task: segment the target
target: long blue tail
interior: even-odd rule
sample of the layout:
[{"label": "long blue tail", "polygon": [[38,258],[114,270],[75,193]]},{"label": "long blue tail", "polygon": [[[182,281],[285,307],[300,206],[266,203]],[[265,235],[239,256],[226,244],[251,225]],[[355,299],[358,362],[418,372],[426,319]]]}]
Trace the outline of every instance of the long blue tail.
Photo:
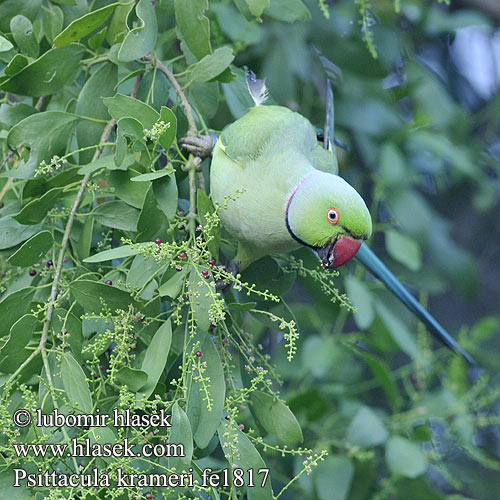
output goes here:
[{"label": "long blue tail", "polygon": [[431,333],[440,341],[445,345],[459,353],[472,365],[476,365],[474,359],[465,351],[460,346],[454,339],[438,322],[409,292],[367,245],[363,243],[357,253],[356,258],[376,277],[418,318],[423,322]]}]

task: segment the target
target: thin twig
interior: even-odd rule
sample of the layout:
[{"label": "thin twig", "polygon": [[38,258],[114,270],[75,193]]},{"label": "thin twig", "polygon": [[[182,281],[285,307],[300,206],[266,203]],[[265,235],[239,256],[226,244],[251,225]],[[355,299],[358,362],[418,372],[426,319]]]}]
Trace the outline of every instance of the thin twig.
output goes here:
[{"label": "thin twig", "polygon": [[194,119],[193,112],[191,106],[188,101],[185,94],[180,85],[171,71],[158,60],[151,56],[146,58],[153,62],[156,66],[158,70],[165,74],[165,75],[173,86],[179,98],[184,109],[189,126],[188,132],[188,136],[197,136],[197,128]]},{"label": "thin twig", "polygon": [[5,158],[0,165],[0,171],[3,168],[5,164],[9,162],[12,157],[14,156],[14,152],[13,151],[9,151],[9,152]]},{"label": "thin twig", "polygon": [[143,77],[143,75],[141,72],[140,74],[136,76],[133,88],[131,93],[131,97],[136,98],[137,98],[137,94],[140,83]]}]

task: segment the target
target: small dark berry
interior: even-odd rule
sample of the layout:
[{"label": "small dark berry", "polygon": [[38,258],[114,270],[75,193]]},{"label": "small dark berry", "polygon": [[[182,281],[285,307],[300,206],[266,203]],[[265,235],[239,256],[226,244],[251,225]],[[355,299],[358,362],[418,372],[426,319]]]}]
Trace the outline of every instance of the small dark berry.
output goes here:
[{"label": "small dark berry", "polygon": [[106,283],[108,285],[112,285],[112,281],[110,280],[106,280],[105,284]]},{"label": "small dark berry", "polygon": [[164,241],[161,238],[157,238],[153,241],[158,245],[159,245]]},{"label": "small dark berry", "polygon": [[185,230],[185,226],[182,224],[178,226],[178,228],[180,231],[184,231]]},{"label": "small dark berry", "polygon": [[185,252],[181,252],[178,257],[183,260],[186,259],[187,256]]},{"label": "small dark berry", "polygon": [[69,262],[69,258],[68,257],[64,257],[63,261],[64,263],[68,263]]},{"label": "small dark berry", "polygon": [[208,263],[210,267],[214,267],[216,265],[216,261],[214,259],[210,259]]},{"label": "small dark berry", "polygon": [[37,273],[38,272],[34,269],[32,269],[29,271],[29,275],[31,276],[35,276]]},{"label": "small dark berry", "polygon": [[201,273],[205,279],[209,279],[210,275],[210,274],[207,270],[203,270]]},{"label": "small dark berry", "polygon": [[225,420],[229,421],[230,419],[230,417],[228,416],[223,417],[225,418]]},{"label": "small dark berry", "polygon": [[100,365],[99,368],[101,371],[105,371],[106,370],[106,366],[104,365]]},{"label": "small dark berry", "polygon": [[229,342],[228,338],[224,337],[226,338],[223,338],[223,343],[227,345],[229,344]]},{"label": "small dark berry", "polygon": [[196,227],[196,231],[201,231],[202,230],[202,226],[201,225],[197,225]]},{"label": "small dark berry", "polygon": [[195,355],[197,356],[195,357],[201,358],[203,355],[204,354],[200,351],[196,351]]},{"label": "small dark berry", "polygon": [[179,217],[183,217],[185,216],[185,212],[183,210],[179,210],[178,213]]},{"label": "small dark berry", "polygon": [[52,267],[53,265],[53,260],[51,259],[47,261],[47,267]]},{"label": "small dark berry", "polygon": [[146,500],[152,500],[153,498],[153,494],[149,493],[148,492],[145,496]]},{"label": "small dark berry", "polygon": [[178,266],[175,268],[177,272],[181,272],[183,268],[180,266]]},{"label": "small dark berry", "polygon": [[243,431],[245,427],[244,428],[244,424],[239,424],[239,426],[238,426],[241,431]]}]

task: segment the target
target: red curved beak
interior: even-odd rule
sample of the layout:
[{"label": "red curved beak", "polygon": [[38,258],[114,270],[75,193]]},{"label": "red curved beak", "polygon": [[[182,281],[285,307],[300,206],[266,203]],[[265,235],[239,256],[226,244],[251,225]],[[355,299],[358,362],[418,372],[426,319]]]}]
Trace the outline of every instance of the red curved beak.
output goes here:
[{"label": "red curved beak", "polygon": [[355,239],[348,237],[343,237],[332,242],[317,250],[317,252],[324,266],[328,268],[334,268],[342,266],[354,257],[360,248],[362,241],[361,239]]}]

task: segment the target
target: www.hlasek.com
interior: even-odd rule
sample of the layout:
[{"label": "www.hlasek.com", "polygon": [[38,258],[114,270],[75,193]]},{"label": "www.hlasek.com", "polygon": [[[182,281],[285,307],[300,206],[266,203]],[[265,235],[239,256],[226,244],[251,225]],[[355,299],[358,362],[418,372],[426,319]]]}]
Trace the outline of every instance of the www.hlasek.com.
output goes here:
[{"label": "www.hlasek.com", "polygon": [[[191,468],[178,474],[174,469],[163,473],[126,473],[120,468],[112,475],[97,468],[85,469],[79,473],[64,473],[39,469],[34,473],[21,468],[14,468],[13,486],[46,487],[193,487],[196,483],[203,487],[265,487],[270,470],[265,468],[244,470],[240,468],[224,469],[214,472],[209,467],[196,473]],[[68,443],[12,443],[14,451],[19,458],[31,456],[64,458],[97,457],[101,458],[112,457],[185,457],[184,445],[177,443],[145,443],[138,447],[127,438],[115,443],[99,443],[94,439],[87,438],[74,438]],[[18,427],[25,427],[33,423],[38,427],[75,427],[92,428],[112,426],[141,428],[154,427],[171,427],[171,415],[162,410],[157,415],[135,414],[127,410],[121,413],[116,410],[111,414],[77,414],[65,415],[56,410],[49,414],[43,414],[40,409],[36,410],[34,422],[29,410],[21,409],[14,412],[13,421]]]}]

